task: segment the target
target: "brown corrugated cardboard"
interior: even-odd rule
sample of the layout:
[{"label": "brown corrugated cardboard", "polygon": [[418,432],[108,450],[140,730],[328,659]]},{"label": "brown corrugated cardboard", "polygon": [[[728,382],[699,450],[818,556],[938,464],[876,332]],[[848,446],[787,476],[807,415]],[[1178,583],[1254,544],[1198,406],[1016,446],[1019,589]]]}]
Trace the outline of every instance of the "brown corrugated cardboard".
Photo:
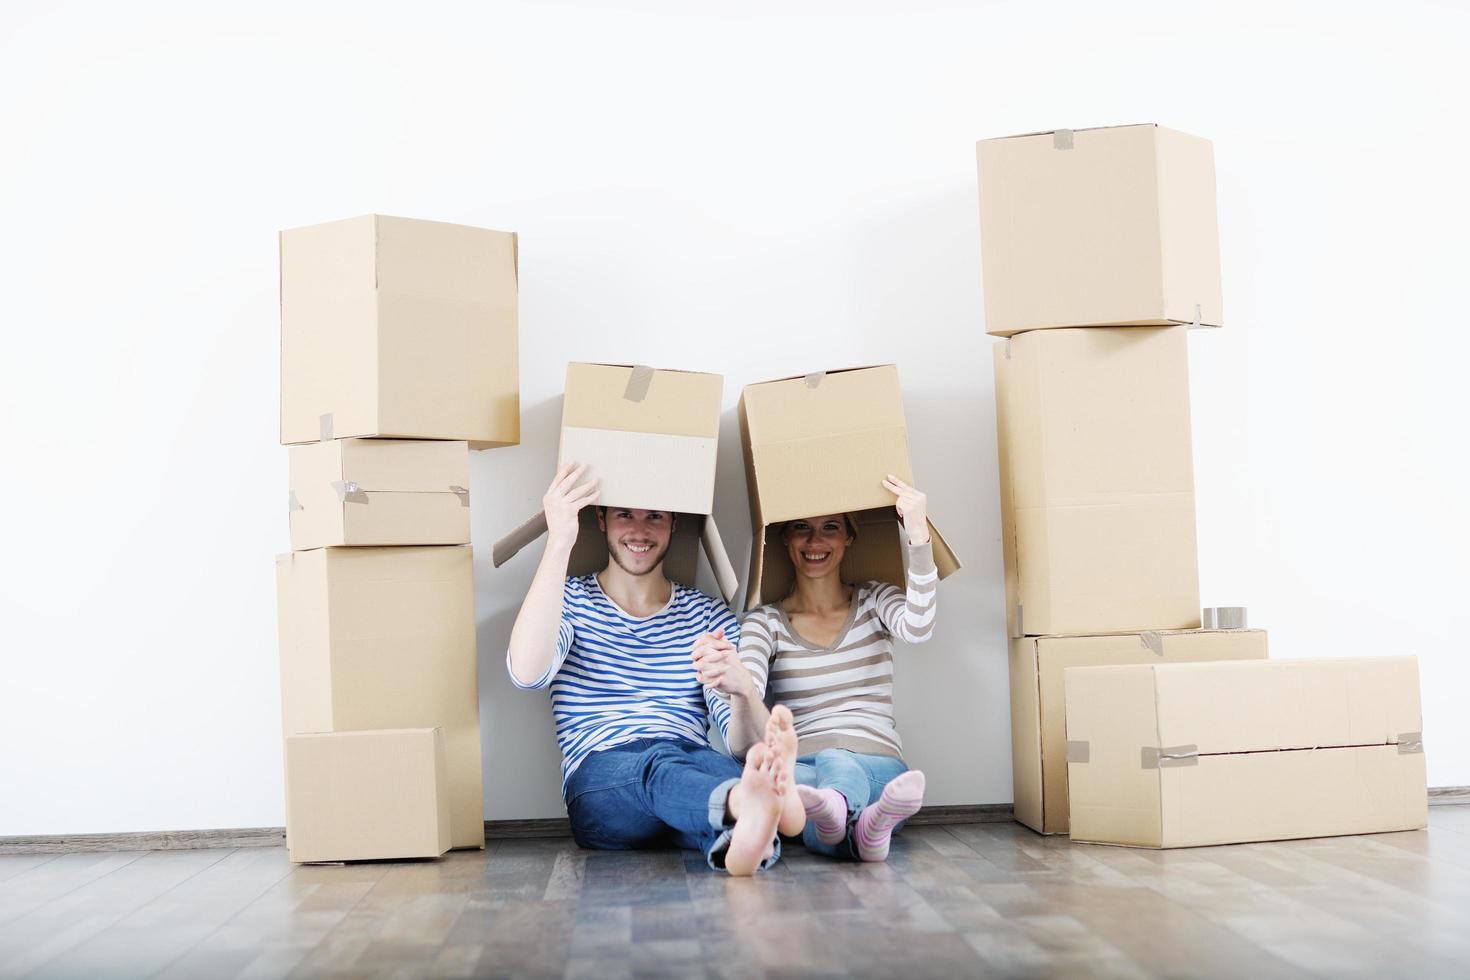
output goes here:
[{"label": "brown corrugated cardboard", "polygon": [[996,344],[994,353],[1003,548],[1010,636],[1197,628],[1201,624],[1197,565],[1186,327],[1161,328],[1097,328],[1033,331]]},{"label": "brown corrugated cardboard", "polygon": [[333,546],[419,545],[469,543],[468,448],[464,441],[443,442],[422,440],[344,439],[290,447],[290,532],[293,551]]},{"label": "brown corrugated cardboard", "polygon": [[287,846],[290,860],[297,863],[437,857],[451,848],[450,817],[444,736],[438,728],[403,729],[293,735],[285,738],[285,765],[287,785]]},{"label": "brown corrugated cardboard", "polygon": [[1415,657],[1258,661],[1073,668],[1065,671],[1071,834],[1074,840],[1162,848],[1418,829],[1427,825],[1427,796],[1416,658]]},{"label": "brown corrugated cardboard", "polygon": [[[791,520],[825,514],[853,513],[861,532],[842,564],[845,581],[885,580],[902,587],[904,549],[891,494],[881,484],[889,473],[913,483],[901,390],[896,366],[883,365],[821,372],[749,385],[741,393],[739,415],[752,520],[753,542],[746,608],[785,597],[795,576],[779,539],[781,525]],[[930,521],[934,555],[941,579],[959,569],[960,562]]]},{"label": "brown corrugated cardboard", "polygon": [[344,437],[375,436],[468,441],[478,448],[519,442],[516,235],[510,233],[437,222],[369,215],[281,232],[281,442],[289,444]]},{"label": "brown corrugated cardboard", "polygon": [[[712,516],[723,379],[720,375],[636,366],[574,363],[568,365],[558,461],[587,464],[587,479],[602,481],[597,505],[668,511],[680,515],[663,571],[671,580],[694,587],[697,549],[701,544],[726,602],[733,602],[739,584]],[[608,562],[605,536],[598,529],[594,507],[584,509],[581,530],[568,572],[575,575],[601,570]],[[495,544],[492,558],[496,568],[546,531],[544,515],[537,514]]]},{"label": "brown corrugated cardboard", "polygon": [[1041,133],[982,141],[977,145],[986,326],[989,333],[1002,337],[1033,329],[1097,325],[1191,324],[1219,326],[1223,323],[1213,150],[1209,141],[1151,124]]},{"label": "brown corrugated cardboard", "polygon": [[1267,633],[1262,630],[1204,630],[1012,638],[1010,642],[1011,713],[1015,818],[1042,834],[1067,833],[1068,823],[1065,711],[1063,673],[1067,668],[1081,666],[1174,663],[1222,660],[1255,660],[1267,658]]},{"label": "brown corrugated cardboard", "polygon": [[453,847],[483,846],[483,800],[471,552],[468,546],[444,547],[326,548],[277,556],[277,572],[284,730],[287,735],[401,727],[442,727],[445,733]]}]

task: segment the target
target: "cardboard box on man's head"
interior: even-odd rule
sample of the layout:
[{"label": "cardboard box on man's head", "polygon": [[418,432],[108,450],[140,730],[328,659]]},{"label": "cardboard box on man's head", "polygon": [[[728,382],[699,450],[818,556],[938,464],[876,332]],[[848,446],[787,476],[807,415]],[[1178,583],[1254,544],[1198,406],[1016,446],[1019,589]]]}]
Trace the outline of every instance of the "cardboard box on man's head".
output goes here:
[{"label": "cardboard box on man's head", "polygon": [[[898,369],[893,364],[813,373],[745,386],[741,396],[739,414],[752,520],[752,553],[746,608],[781,599],[791,591],[795,573],[780,537],[783,525],[790,520],[839,513],[851,514],[859,532],[843,561],[842,572],[845,581],[888,581],[903,589],[905,544],[894,507],[894,495],[881,485],[889,473],[913,485]],[[930,521],[934,557],[941,579],[958,569],[961,564]]]},{"label": "cardboard box on man's head", "polygon": [[1150,124],[1047,132],[980,141],[977,146],[986,330],[992,335],[1007,336],[1028,330],[1065,327],[1189,324],[1221,326],[1223,318],[1213,150],[1210,141]]},{"label": "cardboard box on man's head", "polygon": [[[712,516],[723,379],[721,375],[637,366],[572,362],[568,364],[558,463],[585,463],[588,468],[583,481],[600,480],[598,500],[581,513],[581,530],[569,564],[569,575],[580,575],[602,570],[608,562],[605,534],[598,528],[596,505],[666,511],[677,515],[673,537],[663,568],[669,579],[694,588],[701,543],[725,602],[733,602],[739,584]],[[496,543],[492,557],[496,568],[547,531],[544,514],[536,515]]]},{"label": "cardboard box on man's head", "polygon": [[370,215],[280,232],[281,376],[281,443],[294,444],[346,437],[389,437],[467,441],[475,448],[519,443],[519,392],[517,318],[517,238],[514,233],[380,215]]}]

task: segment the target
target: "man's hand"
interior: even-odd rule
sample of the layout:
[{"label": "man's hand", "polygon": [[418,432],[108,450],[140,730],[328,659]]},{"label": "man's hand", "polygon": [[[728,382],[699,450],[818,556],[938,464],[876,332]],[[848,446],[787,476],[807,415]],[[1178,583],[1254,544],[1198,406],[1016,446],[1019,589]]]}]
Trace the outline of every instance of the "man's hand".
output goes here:
[{"label": "man's hand", "polygon": [[566,463],[559,469],[542,500],[548,531],[548,540],[568,547],[575,542],[580,529],[579,518],[580,511],[595,500],[600,490],[600,481],[595,480],[585,484],[578,483],[587,472],[586,464]]},{"label": "man's hand", "polygon": [[736,647],[725,639],[723,628],[712,633],[704,633],[696,640],[692,650],[692,658],[696,673],[701,683],[719,693],[729,696],[745,696],[753,693],[754,686],[748,672],[740,661]]},{"label": "man's hand", "polygon": [[895,507],[904,526],[910,545],[923,545],[931,539],[927,521],[927,498],[925,494],[890,474],[883,482],[883,487],[896,495]]}]

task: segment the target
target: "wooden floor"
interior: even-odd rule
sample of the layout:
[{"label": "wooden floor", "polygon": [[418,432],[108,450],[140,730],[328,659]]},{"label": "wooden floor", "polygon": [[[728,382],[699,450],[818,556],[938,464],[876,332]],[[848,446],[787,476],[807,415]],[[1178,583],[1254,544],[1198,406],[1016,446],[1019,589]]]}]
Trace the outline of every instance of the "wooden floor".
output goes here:
[{"label": "wooden floor", "polygon": [[697,856],[680,852],[595,853],[561,839],[496,841],[484,852],[455,852],[442,861],[292,868],[281,848],[0,856],[0,977],[553,976],[857,976],[918,977],[1003,976],[1470,977],[1470,806],[1432,807],[1429,831],[1161,852],[1079,845],[998,823],[912,828],[897,841],[887,865],[838,864],[791,846],[781,865],[751,881],[710,873]]}]

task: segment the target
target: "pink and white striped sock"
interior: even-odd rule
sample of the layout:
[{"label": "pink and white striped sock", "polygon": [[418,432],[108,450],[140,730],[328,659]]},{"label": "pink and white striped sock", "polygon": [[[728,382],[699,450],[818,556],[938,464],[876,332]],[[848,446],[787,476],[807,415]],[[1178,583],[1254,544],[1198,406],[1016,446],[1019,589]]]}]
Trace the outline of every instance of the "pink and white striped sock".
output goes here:
[{"label": "pink and white striped sock", "polygon": [[835,789],[798,785],[796,789],[808,819],[815,829],[818,840],[825,844],[834,845],[845,839],[848,813],[847,799]]},{"label": "pink and white striped sock", "polygon": [[886,785],[878,801],[864,808],[857,818],[854,835],[857,852],[861,860],[871,862],[885,861],[888,854],[892,832],[897,824],[916,813],[921,808],[926,779],[921,771],[910,770],[901,774]]}]

